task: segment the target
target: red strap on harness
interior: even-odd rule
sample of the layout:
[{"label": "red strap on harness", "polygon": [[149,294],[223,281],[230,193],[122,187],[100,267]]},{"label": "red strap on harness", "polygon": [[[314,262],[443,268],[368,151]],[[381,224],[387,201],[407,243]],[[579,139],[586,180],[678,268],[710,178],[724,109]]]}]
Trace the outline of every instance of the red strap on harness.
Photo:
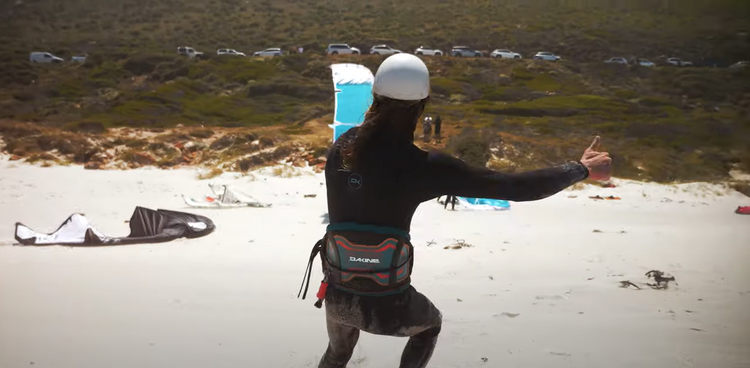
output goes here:
[{"label": "red strap on harness", "polygon": [[327,291],[328,283],[323,281],[322,281],[319,289],[316,295],[317,298],[321,300],[325,299],[326,291]]},{"label": "red strap on harness", "polygon": [[326,293],[328,285],[327,281],[322,281],[320,287],[316,296],[318,299],[315,304],[314,304],[316,308],[321,308],[322,306],[323,301],[325,298]]}]

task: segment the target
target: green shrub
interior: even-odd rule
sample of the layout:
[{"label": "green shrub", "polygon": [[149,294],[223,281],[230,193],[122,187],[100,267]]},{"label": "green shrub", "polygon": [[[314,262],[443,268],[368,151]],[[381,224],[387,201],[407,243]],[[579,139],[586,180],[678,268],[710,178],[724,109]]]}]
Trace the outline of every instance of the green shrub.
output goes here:
[{"label": "green shrub", "polygon": [[465,129],[457,136],[452,137],[448,144],[448,149],[459,158],[468,164],[475,167],[485,167],[491,156],[490,147],[490,139],[487,134],[484,134],[477,130],[471,128]]},{"label": "green shrub", "polygon": [[167,54],[151,54],[139,53],[130,56],[121,68],[135,75],[144,75],[152,73],[161,64],[167,62],[175,62],[177,58],[184,58],[179,55]]}]

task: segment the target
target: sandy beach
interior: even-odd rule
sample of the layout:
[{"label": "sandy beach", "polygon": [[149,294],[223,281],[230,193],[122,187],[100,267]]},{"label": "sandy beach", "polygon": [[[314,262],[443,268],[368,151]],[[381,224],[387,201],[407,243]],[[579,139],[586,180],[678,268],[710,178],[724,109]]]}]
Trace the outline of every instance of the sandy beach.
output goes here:
[{"label": "sandy beach", "polygon": [[[315,367],[327,344],[324,311],[313,307],[314,298],[295,299],[311,247],[325,231],[326,197],[323,175],[302,168],[290,178],[274,176],[271,168],[245,176],[228,173],[210,180],[239,187],[262,201],[274,203],[272,208],[188,209],[179,195],[198,197],[209,194],[208,180],[198,180],[196,169],[163,170],[89,171],[79,166],[43,168],[0,159],[0,336],[0,367],[110,368],[191,367]],[[447,211],[435,201],[423,204],[415,215],[412,233],[416,256],[413,285],[429,297],[444,314],[443,330],[430,368],[509,367],[655,367],[750,368],[750,217],[733,214],[738,205],[750,205],[750,198],[718,186],[698,183],[672,186],[616,180],[617,188],[584,187],[565,191],[542,201],[512,204],[509,211]],[[156,244],[90,248],[54,246],[34,247],[14,245],[14,223],[21,222],[37,231],[52,232],[73,212],[81,212],[106,235],[126,236],[129,218],[135,206],[191,212],[210,217],[218,228],[207,237]],[[369,368],[396,367],[406,339],[363,335],[348,367]],[[644,273],[655,268],[676,277],[667,290],[652,290]],[[321,265],[316,261],[311,289],[317,289]],[[459,249],[444,249],[460,240],[472,246]],[[594,196],[618,196],[622,200],[592,200]],[[627,279],[642,289],[619,287]]]}]

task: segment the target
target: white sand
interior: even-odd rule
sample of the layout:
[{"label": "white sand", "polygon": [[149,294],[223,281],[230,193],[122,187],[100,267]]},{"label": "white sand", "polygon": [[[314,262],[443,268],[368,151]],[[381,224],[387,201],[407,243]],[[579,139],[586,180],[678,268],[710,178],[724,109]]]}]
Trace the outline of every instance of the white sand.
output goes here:
[{"label": "white sand", "polygon": [[[750,205],[750,199],[735,193],[716,197],[714,187],[700,184],[675,187],[620,181],[618,188],[565,191],[549,199],[531,203],[513,203],[510,212],[445,211],[435,202],[422,204],[414,219],[412,233],[417,255],[413,284],[443,310],[443,331],[430,367],[659,367],[750,368],[750,217],[732,213],[738,205]],[[121,237],[128,234],[127,220],[136,205],[186,211],[179,194],[197,197],[208,193],[207,181],[198,181],[194,170],[85,171],[80,167],[42,168],[9,162],[0,157],[0,352],[0,367],[110,368],[187,367],[315,367],[327,344],[323,311],[313,307],[314,295],[304,302],[295,298],[312,244],[323,234],[326,197],[321,174],[284,179],[259,175],[255,181],[226,174],[216,181],[233,184],[274,205],[271,209],[192,210],[213,219],[218,229],[207,237],[161,244],[89,248],[13,246],[13,225],[17,220],[40,231],[53,231],[69,214],[80,210],[104,233]],[[362,335],[350,366],[364,368],[396,367],[405,339]],[[667,291],[646,288],[645,271],[658,268],[678,278]],[[586,197],[597,194],[621,196],[622,201],[594,201]],[[455,239],[464,239],[472,248],[444,250]],[[629,280],[645,288],[640,290],[618,288],[620,280]],[[320,264],[316,262],[311,294],[318,288]],[[313,200],[303,194],[318,194]]]}]

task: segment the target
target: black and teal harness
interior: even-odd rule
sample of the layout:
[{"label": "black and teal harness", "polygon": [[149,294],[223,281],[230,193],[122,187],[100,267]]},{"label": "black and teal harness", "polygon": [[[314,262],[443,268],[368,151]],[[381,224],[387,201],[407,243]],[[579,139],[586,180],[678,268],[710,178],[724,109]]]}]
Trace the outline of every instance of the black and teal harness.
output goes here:
[{"label": "black and teal harness", "polygon": [[351,223],[330,224],[324,237],[316,243],[312,249],[298,297],[305,299],[308,289],[315,257],[320,253],[324,276],[317,297],[316,307],[320,308],[329,285],[338,290],[362,296],[384,296],[402,292],[409,287],[413,263],[413,247],[408,233],[395,228]]}]

